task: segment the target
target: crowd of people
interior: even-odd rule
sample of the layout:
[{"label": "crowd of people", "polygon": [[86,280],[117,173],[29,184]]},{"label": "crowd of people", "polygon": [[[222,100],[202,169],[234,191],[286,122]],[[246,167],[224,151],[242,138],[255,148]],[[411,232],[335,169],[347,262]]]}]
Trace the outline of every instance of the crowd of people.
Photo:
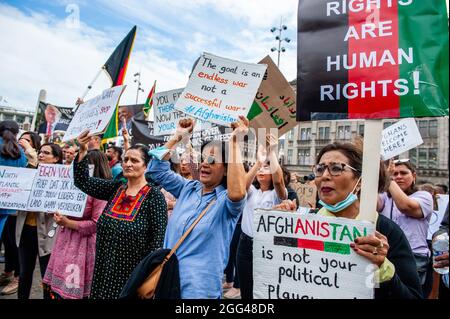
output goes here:
[{"label": "crowd of people", "polygon": [[[253,216],[256,209],[278,209],[290,211],[299,209],[299,198],[290,186],[291,174],[278,160],[278,139],[269,133],[264,141],[259,141],[255,162],[251,166],[243,161],[239,142],[248,131],[249,121],[241,116],[238,122],[232,124],[233,131],[228,142],[216,141],[204,143],[198,154],[188,143],[185,153],[177,154],[177,146],[188,141],[196,122],[190,119],[181,120],[175,133],[163,147],[150,151],[144,144],[131,145],[125,124],[121,131],[125,143],[123,148],[112,144],[103,147],[101,137],[85,131],[74,141],[61,145],[44,141],[37,132],[23,132],[19,137],[19,125],[13,121],[0,121],[0,166],[37,168],[39,164],[61,164],[73,166],[75,186],[88,195],[83,216],[78,218],[65,216],[58,211],[46,213],[0,209],[0,223],[5,223],[1,238],[5,250],[3,271],[0,276],[1,294],[17,294],[18,299],[29,299],[33,280],[33,273],[38,259],[41,274],[44,299],[117,299],[137,265],[147,256],[161,248],[172,248],[201,213],[205,214],[175,253],[178,260],[181,298],[196,299],[242,298],[248,300],[253,299]],[[447,192],[447,185],[419,184],[416,168],[409,160],[391,160],[380,165],[375,233],[357,238],[351,246],[355,253],[367,259],[378,267],[379,286],[375,291],[375,298],[440,298],[448,296],[448,274],[442,279],[432,268],[448,267],[448,252],[432,261],[431,240],[427,239],[431,215],[436,209],[436,197]],[[308,213],[331,217],[359,218],[363,148],[361,139],[349,143],[334,142],[321,148],[312,171],[318,197],[317,208]],[[448,232],[448,205],[439,233]]]}]

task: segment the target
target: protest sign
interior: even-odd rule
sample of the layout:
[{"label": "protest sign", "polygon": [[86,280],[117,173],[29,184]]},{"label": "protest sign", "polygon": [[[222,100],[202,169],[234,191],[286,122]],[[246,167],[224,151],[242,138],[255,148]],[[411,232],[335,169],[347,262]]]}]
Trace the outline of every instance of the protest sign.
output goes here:
[{"label": "protest sign", "polygon": [[300,182],[290,183],[291,188],[297,193],[298,198],[300,207],[306,207],[315,208],[317,195],[317,188],[314,183],[315,182],[301,184]]},{"label": "protest sign", "polygon": [[73,117],[73,109],[68,107],[64,107],[58,106],[40,101],[38,110],[36,116],[36,125],[38,134],[43,134],[48,136],[52,134],[57,131],[66,131]]},{"label": "protest sign", "polygon": [[441,224],[443,217],[444,217],[447,206],[449,203],[449,195],[438,194],[437,197],[437,206],[438,210],[433,212],[430,219],[429,224],[427,239],[431,240],[433,235],[439,228]]},{"label": "protest sign", "polygon": [[445,1],[348,1],[300,0],[298,10],[297,109],[297,120],[302,121],[329,119],[371,119],[435,116],[448,116],[449,80],[448,18]]},{"label": "protest sign", "polygon": [[311,214],[301,214],[257,209],[254,215],[253,227],[255,234],[253,241],[253,274],[254,278],[253,293],[253,298],[270,299],[298,299],[327,298],[331,299],[362,298],[368,299],[374,297],[374,274],[375,268],[369,260],[356,254],[350,247],[350,243],[357,237],[368,235],[375,232],[374,225],[370,223],[343,218],[332,218]]},{"label": "protest sign", "polygon": [[278,136],[282,136],[297,125],[296,118],[296,98],[295,93],[288,82],[275,64],[269,56],[258,62],[261,64],[267,64],[267,70],[256,95],[252,106],[247,116],[250,121],[250,126],[254,128],[278,128]]},{"label": "protest sign", "polygon": [[36,169],[19,168],[4,166],[0,166],[0,209],[22,210],[26,210],[28,198],[32,187],[34,177],[36,173]]},{"label": "protest sign", "polygon": [[267,66],[262,64],[251,64],[223,58],[206,53],[204,53],[200,58],[194,69],[187,85],[182,94],[177,101],[175,105],[176,109],[196,118],[229,127],[232,122],[236,122],[240,115],[246,116],[249,111],[255,97],[258,88],[263,78]]},{"label": "protest sign", "polygon": [[408,118],[400,121],[388,127],[382,131],[381,150],[381,155],[384,160],[388,160],[400,154],[418,146],[422,144],[423,141],[418,128],[416,122],[413,118]]},{"label": "protest sign", "polygon": [[53,213],[57,211],[64,215],[76,217],[82,217],[86,205],[87,195],[74,186],[73,170],[73,166],[57,164],[39,164],[28,201],[27,210],[33,211]]},{"label": "protest sign", "polygon": [[64,142],[78,137],[80,133],[89,128],[91,134],[95,134],[102,133],[106,128],[119,102],[120,97],[126,86],[118,86],[104,90],[103,93],[84,103],[79,106],[64,136],[63,141]]},{"label": "protest sign", "polygon": [[[181,119],[190,118],[191,116],[175,109],[175,104],[179,97],[182,93],[184,89],[178,89],[174,90],[162,92],[155,94],[154,99],[156,101],[156,105],[153,107],[154,113],[154,136],[168,135],[172,135],[176,130],[178,123]],[[199,119],[197,119],[194,131],[200,131],[204,129],[208,129],[212,127],[210,123]]]}]

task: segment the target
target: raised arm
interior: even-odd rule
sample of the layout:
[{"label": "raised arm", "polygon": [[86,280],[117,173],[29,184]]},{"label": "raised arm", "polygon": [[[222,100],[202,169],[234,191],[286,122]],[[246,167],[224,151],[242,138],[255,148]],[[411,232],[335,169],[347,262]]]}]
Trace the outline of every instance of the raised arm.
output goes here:
[{"label": "raised arm", "polygon": [[268,148],[268,158],[270,162],[270,170],[272,175],[272,179],[277,195],[281,201],[287,199],[287,195],[285,186],[284,182],[283,173],[280,165],[279,165],[277,153],[278,147],[278,140],[272,134],[268,134],[266,137]]},{"label": "raised arm", "polygon": [[246,175],[242,160],[239,142],[248,131],[249,124],[249,120],[243,116],[240,116],[238,122],[232,123],[233,132],[230,139],[229,144],[227,179],[227,183],[228,197],[231,201],[236,202],[242,200],[246,194]]},{"label": "raised arm", "polygon": [[95,198],[102,200],[109,200],[114,194],[121,184],[122,183],[91,177],[89,175],[88,161],[86,157],[87,151],[87,145],[90,138],[89,131],[85,131],[78,136],[79,152],[74,162],[74,182],[75,186],[85,193]]}]

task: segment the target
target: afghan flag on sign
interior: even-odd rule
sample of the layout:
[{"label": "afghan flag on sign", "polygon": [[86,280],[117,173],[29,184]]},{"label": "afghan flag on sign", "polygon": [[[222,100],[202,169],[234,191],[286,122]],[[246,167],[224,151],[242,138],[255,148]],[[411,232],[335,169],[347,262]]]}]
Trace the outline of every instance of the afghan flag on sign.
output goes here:
[{"label": "afghan flag on sign", "polygon": [[329,119],[369,119],[448,116],[449,80],[449,51],[448,18],[445,0],[395,0],[361,1],[299,0],[298,15],[297,115],[297,121]]},{"label": "afghan flag on sign", "polygon": [[[132,49],[136,33],[136,26],[134,26],[128,34],[122,41],[109,58],[103,67],[109,76],[112,82],[112,87],[122,85],[125,78],[127,68],[130,54]],[[117,137],[118,133],[118,112],[117,107],[103,136],[103,143],[106,143],[109,139]]]},{"label": "afghan flag on sign", "polygon": [[148,119],[150,112],[151,109],[153,105],[153,98],[155,93],[156,85],[156,79],[150,91],[146,101],[143,107],[143,111],[146,119]]}]

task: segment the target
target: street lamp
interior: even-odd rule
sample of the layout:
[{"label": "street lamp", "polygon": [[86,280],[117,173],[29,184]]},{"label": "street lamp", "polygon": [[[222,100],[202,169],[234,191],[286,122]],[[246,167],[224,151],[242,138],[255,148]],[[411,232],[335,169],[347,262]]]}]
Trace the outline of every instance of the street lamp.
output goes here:
[{"label": "street lamp", "polygon": [[283,31],[287,29],[287,26],[282,24],[282,19],[281,17],[280,26],[279,28],[275,27],[273,27],[269,30],[273,33],[277,31],[277,29],[279,33],[275,38],[278,42],[278,48],[275,47],[271,48],[271,52],[278,51],[278,61],[277,65],[279,68],[280,60],[280,56],[281,52],[285,52],[286,50],[285,48],[281,46],[281,44],[284,40],[287,44],[288,43],[291,41],[288,37],[282,38],[281,34],[282,32]]},{"label": "street lamp", "polygon": [[145,92],[144,91],[141,87],[141,84],[140,79],[141,75],[140,72],[138,72],[134,74],[135,80],[134,78],[134,82],[138,84],[136,96],[136,106],[138,103],[138,101],[139,91]]}]

